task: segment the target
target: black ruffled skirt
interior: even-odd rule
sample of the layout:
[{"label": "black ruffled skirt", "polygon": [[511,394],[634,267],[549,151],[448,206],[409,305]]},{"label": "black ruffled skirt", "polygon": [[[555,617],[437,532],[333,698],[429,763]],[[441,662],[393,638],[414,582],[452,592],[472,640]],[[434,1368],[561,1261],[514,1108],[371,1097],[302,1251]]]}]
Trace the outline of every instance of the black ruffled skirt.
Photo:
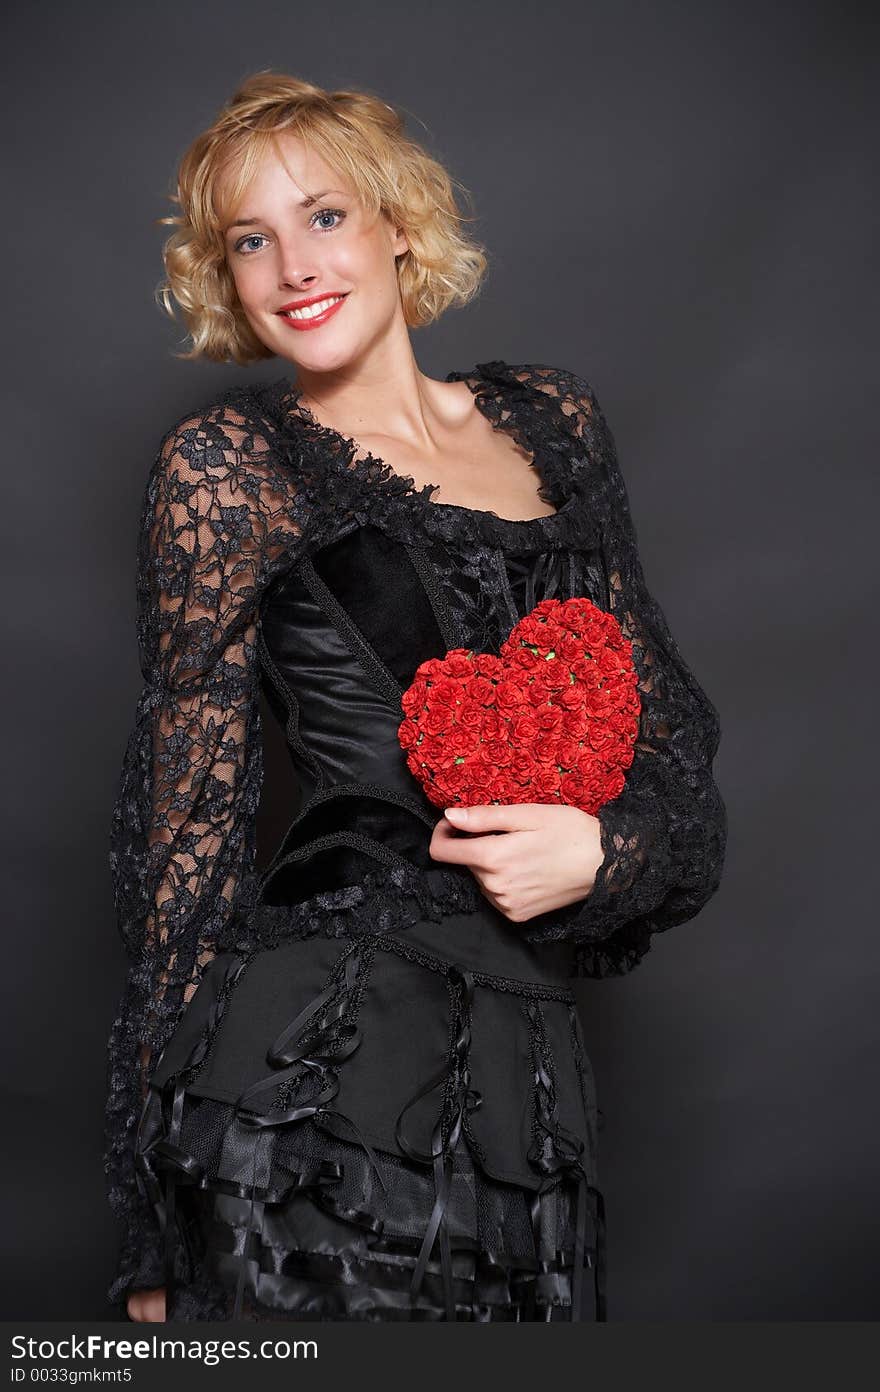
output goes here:
[{"label": "black ruffled skirt", "polygon": [[509,921],[487,903],[475,912],[419,919],[398,932],[288,940],[270,949],[216,956],[153,1071],[138,1133],[138,1175],[165,1235],[166,1319],[335,1320],[605,1320],[604,1202],[596,1183],[596,1098],[563,951],[525,944]]}]

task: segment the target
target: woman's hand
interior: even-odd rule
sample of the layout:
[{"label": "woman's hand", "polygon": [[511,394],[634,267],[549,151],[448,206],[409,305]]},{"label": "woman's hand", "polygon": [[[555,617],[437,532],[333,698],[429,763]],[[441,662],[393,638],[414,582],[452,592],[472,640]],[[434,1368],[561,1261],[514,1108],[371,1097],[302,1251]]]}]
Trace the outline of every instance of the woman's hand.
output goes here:
[{"label": "woman's hand", "polygon": [[[468,865],[486,898],[512,922],[521,922],[539,914],[565,906],[590,894],[603,859],[599,818],[568,804],[523,803],[449,808],[435,826],[428,851],[435,860]],[[467,836],[456,836],[455,827],[467,831]]]},{"label": "woman's hand", "polygon": [[137,1322],[166,1322],[166,1292],[164,1287],[146,1290],[134,1292],[129,1295],[127,1302],[127,1312],[130,1319]]}]

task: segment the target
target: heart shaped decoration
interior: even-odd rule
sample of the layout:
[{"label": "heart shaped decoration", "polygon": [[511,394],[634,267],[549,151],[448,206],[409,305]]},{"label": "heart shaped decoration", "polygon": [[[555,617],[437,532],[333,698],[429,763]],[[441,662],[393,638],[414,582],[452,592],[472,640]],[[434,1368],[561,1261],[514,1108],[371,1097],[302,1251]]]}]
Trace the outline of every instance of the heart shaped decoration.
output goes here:
[{"label": "heart shaped decoration", "polygon": [[409,768],[434,806],[443,807],[492,803],[557,802],[575,805],[594,815],[602,804],[620,795],[633,757],[641,705],[631,646],[615,618],[584,597],[543,600],[514,626],[497,655],[459,648],[421,663],[401,700],[404,717],[397,734]]}]

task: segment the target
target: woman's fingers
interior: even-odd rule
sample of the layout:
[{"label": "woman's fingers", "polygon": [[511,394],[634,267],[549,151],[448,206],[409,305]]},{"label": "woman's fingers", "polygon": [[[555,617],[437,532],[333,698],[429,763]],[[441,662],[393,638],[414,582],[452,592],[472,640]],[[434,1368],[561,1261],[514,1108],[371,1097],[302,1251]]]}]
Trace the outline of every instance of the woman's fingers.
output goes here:
[{"label": "woman's fingers", "polygon": [[130,1319],[136,1322],[166,1322],[166,1296],[165,1287],[131,1293],[127,1301],[127,1312]]},{"label": "woman's fingers", "polygon": [[472,868],[487,871],[495,868],[494,862],[498,855],[498,846],[499,836],[490,834],[475,836],[459,834],[445,817],[441,817],[434,828],[429,846],[429,853],[431,857],[445,862],[467,864]]}]

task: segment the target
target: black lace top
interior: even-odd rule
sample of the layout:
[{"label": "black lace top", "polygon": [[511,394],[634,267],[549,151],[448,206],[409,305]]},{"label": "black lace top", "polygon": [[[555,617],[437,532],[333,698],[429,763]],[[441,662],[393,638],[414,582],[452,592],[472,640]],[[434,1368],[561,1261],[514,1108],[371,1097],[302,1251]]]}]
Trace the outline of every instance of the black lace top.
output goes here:
[{"label": "black lace top", "polygon": [[[408,771],[394,735],[401,716],[399,699],[420,661],[456,645],[496,651],[514,623],[542,598],[582,594],[614,613],[634,647],[642,703],[640,734],[624,791],[599,811],[604,860],[588,897],[516,925],[531,942],[569,941],[573,974],[599,976],[631,970],[647,952],[653,934],[694,917],[719,885],[726,845],[726,812],[711,769],[720,738],[719,714],[681,656],[659,605],[647,590],[613,439],[590,385],[565,370],[493,362],[446,377],[467,382],[483,415],[531,454],[550,513],[525,522],[430,499],[436,485],[417,486],[312,417],[289,381],[232,388],[167,431],[147,480],[139,533],[137,633],[143,679],[113,808],[110,857],[118,922],[131,962],[110,1039],[106,1164],[110,1200],[125,1229],[110,1301],[163,1282],[157,1230],[136,1182],[132,1144],[149,1071],[214,953],[316,933],[343,934],[357,921],[391,929],[406,895],[433,917],[478,906],[481,891],[466,867],[431,862],[426,850],[437,815]],[[282,724],[302,792],[301,807],[267,871],[255,869],[255,826],[262,781],[261,689]],[[316,642],[339,668],[331,702],[310,658]],[[375,714],[366,737],[360,707],[346,703],[355,675]]]}]

